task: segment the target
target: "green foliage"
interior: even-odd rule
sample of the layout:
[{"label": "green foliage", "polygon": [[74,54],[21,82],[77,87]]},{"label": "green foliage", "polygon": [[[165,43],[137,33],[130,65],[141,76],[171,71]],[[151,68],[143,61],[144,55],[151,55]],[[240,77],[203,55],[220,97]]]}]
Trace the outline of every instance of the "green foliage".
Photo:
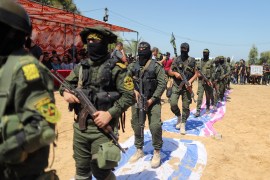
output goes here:
[{"label": "green foliage", "polygon": [[139,37],[138,42],[134,39],[127,41],[124,42],[124,48],[126,53],[128,54],[132,54],[132,56],[136,56],[138,44],[143,40],[140,38]]},{"label": "green foliage", "polygon": [[73,2],[73,0],[33,0],[40,3],[44,3],[42,4],[47,5],[54,6],[54,7],[66,10],[70,12],[80,14],[80,13],[76,6]]},{"label": "green foliage", "polygon": [[260,55],[260,61],[259,59],[261,65],[263,63],[268,63],[269,65],[270,61],[270,51],[264,51],[266,52],[262,52]]},{"label": "green foliage", "polygon": [[258,58],[258,50],[256,46],[254,44],[250,50],[248,59],[248,63],[251,64],[258,64],[259,63]]}]

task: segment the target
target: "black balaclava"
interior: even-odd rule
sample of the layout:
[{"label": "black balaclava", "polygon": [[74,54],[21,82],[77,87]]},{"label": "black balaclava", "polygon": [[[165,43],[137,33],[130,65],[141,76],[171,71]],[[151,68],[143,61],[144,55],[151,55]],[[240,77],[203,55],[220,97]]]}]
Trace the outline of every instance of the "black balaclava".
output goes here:
[{"label": "black balaclava", "polygon": [[230,57],[228,57],[227,60],[228,63],[230,63]]},{"label": "black balaclava", "polygon": [[144,66],[149,59],[151,58],[152,54],[151,47],[149,43],[145,42],[141,42],[139,45],[138,50],[139,62],[140,66]]},{"label": "black balaclava", "polygon": [[0,56],[6,56],[10,55],[13,51],[23,47],[25,40],[25,34],[22,32],[16,30],[9,26],[5,24],[0,22]]},{"label": "black balaclava", "polygon": [[100,41],[102,42],[96,43],[88,43],[87,46],[88,53],[91,60],[95,62],[99,61],[103,61],[108,54],[108,42],[105,40]]},{"label": "black balaclava", "polygon": [[[181,51],[181,55],[180,55],[182,60],[184,61],[188,59],[189,55],[188,56],[189,48],[189,44],[187,43],[182,43],[180,47]],[[183,50],[183,48],[185,49],[187,50]]]},{"label": "black balaclava", "polygon": [[220,57],[220,59],[219,60],[221,65],[224,64],[225,60],[224,57]]},{"label": "black balaclava", "polygon": [[204,49],[203,52],[203,60],[208,60],[209,59],[209,55],[210,51],[208,49]]}]

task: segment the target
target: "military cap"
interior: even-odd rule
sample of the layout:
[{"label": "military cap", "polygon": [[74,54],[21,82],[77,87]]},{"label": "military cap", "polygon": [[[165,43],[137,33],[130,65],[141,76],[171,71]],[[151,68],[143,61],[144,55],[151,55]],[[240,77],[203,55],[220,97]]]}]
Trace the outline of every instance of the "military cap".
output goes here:
[{"label": "military cap", "polygon": [[186,48],[189,52],[189,44],[185,42],[186,43],[182,43],[180,47],[181,48]]},{"label": "military cap", "polygon": [[151,49],[151,47],[149,43],[147,42],[141,42],[138,47],[138,49],[143,48],[147,49]]},{"label": "military cap", "polygon": [[115,43],[117,40],[117,35],[114,34],[114,33],[107,29],[103,27],[99,26],[95,27],[89,28],[84,28],[82,32],[80,34],[82,41],[85,44],[87,44],[87,37],[93,33],[95,37],[108,42],[108,44]]},{"label": "military cap", "polygon": [[210,53],[209,49],[205,49],[204,48],[203,53]]}]

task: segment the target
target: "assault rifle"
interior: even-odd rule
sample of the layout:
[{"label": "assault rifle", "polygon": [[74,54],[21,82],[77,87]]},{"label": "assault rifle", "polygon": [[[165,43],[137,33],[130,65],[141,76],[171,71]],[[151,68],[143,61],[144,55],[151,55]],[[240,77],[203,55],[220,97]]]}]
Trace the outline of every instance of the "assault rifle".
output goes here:
[{"label": "assault rifle", "polygon": [[[88,98],[81,89],[72,87],[64,78],[62,75],[57,72],[52,73],[51,71],[51,76],[56,80],[66,89],[72,94],[78,98],[83,108],[82,109],[80,113],[79,120],[79,127],[81,131],[86,130],[86,122],[87,116],[90,114],[93,118],[93,114],[98,111],[97,110]],[[107,124],[106,126],[102,128],[103,131],[108,134],[112,139],[115,145],[124,153],[125,153],[125,151],[118,142],[118,136],[114,134],[114,133],[111,126]]]},{"label": "assault rifle", "polygon": [[192,91],[192,87],[191,85],[187,79],[184,73],[184,71],[181,71],[177,65],[176,67],[178,72],[181,76],[182,77],[182,81],[179,86],[179,89],[182,89],[185,84],[186,88],[190,93],[192,98],[195,103],[197,102],[195,99],[193,89]]},{"label": "assault rifle", "polygon": [[146,118],[147,106],[147,96],[144,94],[143,89],[143,85],[142,78],[141,76],[138,80],[137,78],[139,92],[140,96],[138,97],[138,101],[136,105],[136,107],[139,111],[139,118],[140,130],[140,134],[142,138],[144,135],[144,126]]},{"label": "assault rifle", "polygon": [[214,88],[213,82],[211,87],[210,85],[209,85],[211,82],[201,71],[198,67],[197,70],[201,76],[204,82],[205,81],[212,89],[213,91],[213,95],[216,96],[217,92],[216,88]]}]

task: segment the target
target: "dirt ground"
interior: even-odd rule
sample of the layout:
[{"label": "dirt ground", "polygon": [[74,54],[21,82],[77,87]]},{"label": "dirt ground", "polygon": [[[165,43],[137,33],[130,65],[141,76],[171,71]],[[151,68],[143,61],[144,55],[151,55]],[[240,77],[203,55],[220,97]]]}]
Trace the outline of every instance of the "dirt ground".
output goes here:
[{"label": "dirt ground", "polygon": [[[223,119],[215,124],[214,127],[222,136],[222,140],[217,140],[210,137],[181,136],[180,134],[175,134],[164,132],[164,137],[168,137],[195,140],[202,142],[207,150],[207,164],[203,172],[201,179],[209,180],[214,179],[236,179],[261,179],[270,179],[270,107],[270,87],[259,85],[232,85],[232,92],[229,97],[226,107],[226,113]],[[61,180],[68,180],[75,176],[75,164],[72,156],[73,154],[72,146],[73,132],[72,126],[73,122],[73,113],[67,111],[67,104],[57,92],[55,92],[57,105],[62,114],[61,120],[58,124],[58,129],[59,135],[54,155],[55,156],[52,168],[57,170],[57,174],[59,175]],[[126,133],[120,132],[120,142],[123,142],[133,135],[130,123],[131,112],[129,108],[126,118]],[[169,103],[162,104],[162,121],[175,117],[170,110]],[[196,104],[192,103],[191,109],[195,108]],[[52,162],[53,157],[51,152],[50,162]],[[194,92],[196,92],[196,81],[195,83]]]}]

